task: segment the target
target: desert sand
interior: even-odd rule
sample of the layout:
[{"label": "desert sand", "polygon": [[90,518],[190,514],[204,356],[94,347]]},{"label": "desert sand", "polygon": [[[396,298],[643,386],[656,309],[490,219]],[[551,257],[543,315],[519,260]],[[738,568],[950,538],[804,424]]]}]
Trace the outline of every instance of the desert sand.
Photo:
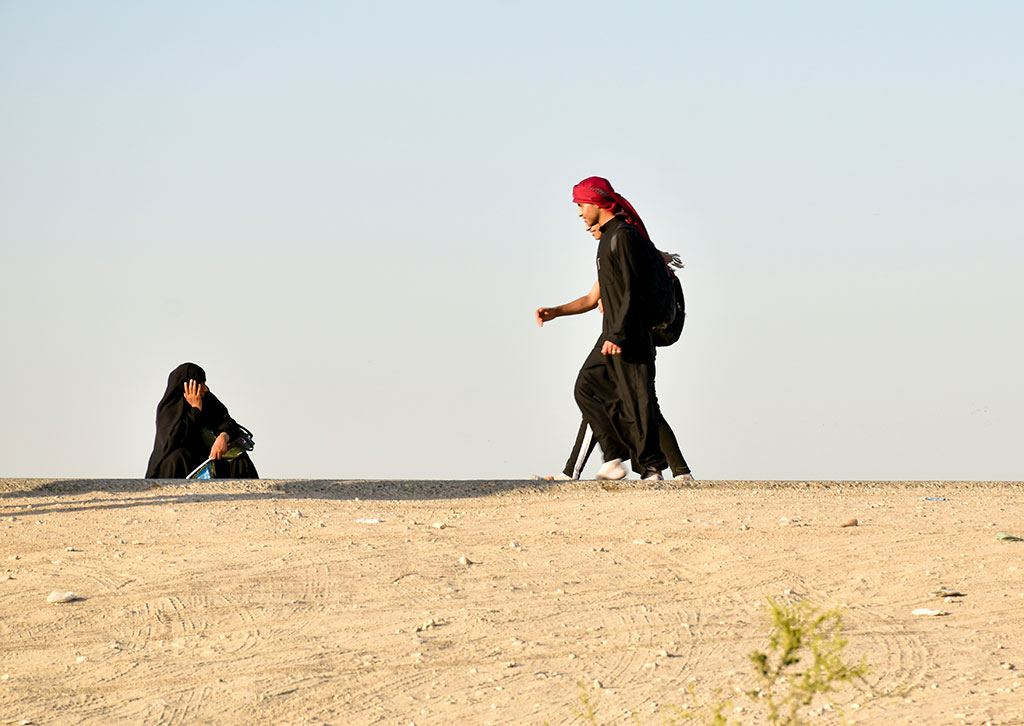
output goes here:
[{"label": "desert sand", "polygon": [[[766,598],[842,609],[849,660],[867,657],[869,687],[834,694],[843,716],[816,703],[815,722],[873,724],[1024,724],[1024,543],[996,538],[1000,531],[1024,536],[1024,482],[852,482],[551,483],[542,481],[326,481],[184,482],[0,479],[0,724],[576,724],[583,683],[602,723],[660,724],[663,706],[688,703],[690,685],[700,696],[733,695],[752,686],[746,654],[767,644]],[[763,723],[746,699],[736,698],[728,714],[739,723]],[[47,602],[52,592],[75,593],[70,603]],[[963,595],[935,596],[944,587]],[[922,607],[944,615],[914,615]]]}]

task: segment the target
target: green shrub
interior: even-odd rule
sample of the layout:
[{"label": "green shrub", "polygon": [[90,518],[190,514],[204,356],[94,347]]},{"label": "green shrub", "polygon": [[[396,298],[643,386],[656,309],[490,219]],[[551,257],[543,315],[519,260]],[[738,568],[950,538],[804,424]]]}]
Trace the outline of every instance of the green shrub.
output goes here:
[{"label": "green shrub", "polygon": [[[741,694],[744,698],[744,721],[731,721],[727,714],[734,702],[724,699],[718,691],[710,701],[702,702],[692,684],[689,690],[692,705],[686,708],[673,705],[663,707],[660,714],[662,726],[698,723],[713,726],[743,726],[755,718],[772,726],[806,726],[812,723],[807,712],[816,699],[833,705],[831,695],[843,687],[855,685],[871,690],[863,677],[870,671],[865,658],[855,665],[846,664],[842,656],[848,641],[842,636],[842,618],[838,607],[823,612],[806,603],[781,604],[768,597],[769,635],[766,649],[754,651],[747,656],[753,671],[754,686]],[[600,726],[596,709],[585,686],[581,682],[579,699],[583,709],[573,708],[574,715],[595,726]],[[640,725],[639,717],[633,712],[631,721]]]}]

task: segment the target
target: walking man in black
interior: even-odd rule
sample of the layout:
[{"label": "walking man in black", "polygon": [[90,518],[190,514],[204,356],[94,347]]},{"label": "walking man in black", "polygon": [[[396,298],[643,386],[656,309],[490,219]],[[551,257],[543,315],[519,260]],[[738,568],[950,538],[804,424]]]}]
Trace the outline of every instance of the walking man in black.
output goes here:
[{"label": "walking man in black", "polygon": [[[572,451],[562,472],[551,476],[551,480],[570,480],[579,478],[593,450],[598,443],[587,420],[583,418]],[[694,481],[690,469],[680,449],[674,433],[659,408],[659,436],[660,448],[665,455],[674,478],[681,481]],[[591,290],[582,297],[562,305],[538,308],[535,313],[535,319],[540,326],[559,317],[581,314],[601,307],[599,283],[595,283]],[[667,268],[683,268],[678,255],[666,252],[660,252]],[[587,229],[595,239],[599,240],[601,236],[600,227],[596,225]],[[621,466],[619,473],[625,473]],[[604,341],[600,338],[598,346]],[[628,449],[624,444],[621,448]]]},{"label": "walking man in black", "polygon": [[598,478],[617,479],[625,476],[622,460],[629,458],[635,471],[645,478],[659,479],[668,462],[659,446],[659,417],[655,385],[655,349],[652,333],[652,303],[658,282],[655,276],[659,269],[664,273],[664,261],[648,237],[642,222],[630,204],[613,190],[606,178],[590,177],[573,187],[573,200],[578,206],[578,213],[588,228],[599,225],[601,233],[597,256],[598,279],[604,312],[602,336],[584,364],[576,381],[575,397],[585,420],[589,421],[606,459],[598,473]]}]

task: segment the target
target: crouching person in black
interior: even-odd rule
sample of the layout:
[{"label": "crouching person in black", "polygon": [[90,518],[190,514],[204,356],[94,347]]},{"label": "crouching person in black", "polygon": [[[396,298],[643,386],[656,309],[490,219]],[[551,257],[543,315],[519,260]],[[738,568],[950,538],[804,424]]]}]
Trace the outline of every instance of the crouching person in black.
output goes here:
[{"label": "crouching person in black", "polygon": [[208,459],[213,459],[213,474],[215,478],[234,479],[258,479],[258,473],[248,454],[244,453],[231,460],[224,458],[231,442],[238,438],[242,430],[230,416],[227,409],[207,387],[205,370],[193,363],[182,363],[170,373],[166,389],[157,407],[155,442],[146,473],[146,478],[182,479]]}]

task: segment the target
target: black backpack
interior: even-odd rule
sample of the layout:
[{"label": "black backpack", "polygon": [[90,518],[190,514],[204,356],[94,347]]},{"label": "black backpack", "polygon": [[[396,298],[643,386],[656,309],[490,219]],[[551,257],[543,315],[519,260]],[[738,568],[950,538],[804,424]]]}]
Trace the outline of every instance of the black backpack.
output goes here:
[{"label": "black backpack", "polygon": [[677,298],[673,288],[674,275],[670,272],[661,253],[654,244],[637,233],[638,241],[643,251],[638,257],[637,261],[642,267],[641,277],[644,282],[640,295],[646,321],[653,327],[667,326],[672,324],[677,314]]},{"label": "black backpack", "polygon": [[680,337],[685,322],[685,300],[680,281],[674,273],[669,273],[672,290],[674,294],[674,315],[670,321],[656,324],[652,327],[653,338],[656,346],[663,347],[674,344]]},{"label": "black backpack", "polygon": [[[644,282],[640,300],[645,320],[652,328],[655,345],[664,346],[673,344],[680,336],[685,315],[682,289],[677,277],[669,269],[661,253],[650,240],[643,237],[637,229],[628,225],[641,248],[635,250],[638,264],[641,268],[641,278]],[[609,243],[613,252],[618,241],[614,236]]]}]

